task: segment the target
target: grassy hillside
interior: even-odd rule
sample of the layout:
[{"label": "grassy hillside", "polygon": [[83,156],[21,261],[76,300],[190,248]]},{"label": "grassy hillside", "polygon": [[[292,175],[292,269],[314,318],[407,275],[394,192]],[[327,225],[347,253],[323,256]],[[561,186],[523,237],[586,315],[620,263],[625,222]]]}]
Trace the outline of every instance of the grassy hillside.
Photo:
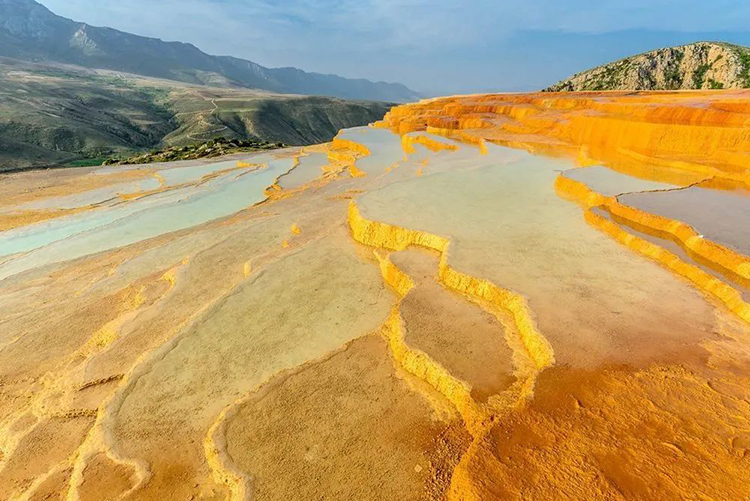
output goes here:
[{"label": "grassy hillside", "polygon": [[43,65],[0,58],[0,171],[39,166],[57,165],[114,155],[128,155],[152,149],[201,143],[215,137],[275,142],[298,145],[327,141],[341,128],[362,125],[380,119],[391,105],[385,103],[341,100],[336,98],[284,95],[246,89],[195,86],[176,82],[61,65]]}]

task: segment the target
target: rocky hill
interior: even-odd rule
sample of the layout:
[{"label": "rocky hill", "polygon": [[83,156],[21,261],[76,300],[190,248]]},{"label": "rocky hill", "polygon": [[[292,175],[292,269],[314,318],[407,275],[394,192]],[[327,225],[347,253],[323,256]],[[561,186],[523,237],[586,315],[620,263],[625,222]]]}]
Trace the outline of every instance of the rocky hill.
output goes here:
[{"label": "rocky hill", "polygon": [[231,57],[209,55],[190,44],[164,41],[130,34],[109,28],[92,26],[56,15],[34,0],[0,0],[0,56],[36,62],[58,62],[77,65],[89,68],[106,69],[196,84],[206,84],[214,86],[233,86],[266,90],[278,93],[336,96],[341,98],[404,102],[418,99],[419,95],[401,84],[369,81],[364,79],[348,79],[337,76],[305,72],[296,68],[267,68],[253,62]]},{"label": "rocky hill", "polygon": [[630,57],[578,73],[544,90],[552,92],[571,91],[629,90],[660,90],[746,88],[750,88],[750,48],[741,46],[718,42],[699,42],[686,45],[659,49]]}]

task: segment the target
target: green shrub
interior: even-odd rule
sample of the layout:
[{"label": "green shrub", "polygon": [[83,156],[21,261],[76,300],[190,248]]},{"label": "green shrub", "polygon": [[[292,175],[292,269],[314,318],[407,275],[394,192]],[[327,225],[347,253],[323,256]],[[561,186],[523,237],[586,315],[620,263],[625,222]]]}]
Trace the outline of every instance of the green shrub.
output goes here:
[{"label": "green shrub", "polygon": [[710,65],[704,64],[697,68],[693,75],[693,81],[695,89],[701,89],[705,81],[705,75],[710,68]]}]

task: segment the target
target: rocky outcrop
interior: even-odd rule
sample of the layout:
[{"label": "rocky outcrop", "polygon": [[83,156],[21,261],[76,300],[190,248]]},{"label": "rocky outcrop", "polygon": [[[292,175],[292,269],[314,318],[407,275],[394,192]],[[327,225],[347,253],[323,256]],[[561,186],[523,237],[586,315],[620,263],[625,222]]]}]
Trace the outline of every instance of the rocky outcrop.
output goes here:
[{"label": "rocky outcrop", "polygon": [[716,42],[698,42],[682,46],[659,49],[630,57],[578,73],[544,90],[551,92],[576,91],[625,90],[660,90],[746,88],[750,87],[750,48],[731,44]]}]

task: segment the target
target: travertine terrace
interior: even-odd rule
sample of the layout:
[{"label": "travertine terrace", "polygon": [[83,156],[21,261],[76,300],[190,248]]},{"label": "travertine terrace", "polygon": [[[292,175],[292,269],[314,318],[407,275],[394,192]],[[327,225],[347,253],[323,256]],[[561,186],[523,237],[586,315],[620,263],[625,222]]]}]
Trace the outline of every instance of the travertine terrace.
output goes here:
[{"label": "travertine terrace", "polygon": [[296,500],[319,499],[747,499],[750,492],[750,92],[720,92],[488,95],[442,98],[396,107],[379,124],[341,131],[331,144],[206,162],[32,172],[4,176],[0,192],[0,499],[84,501],[110,499]]}]

